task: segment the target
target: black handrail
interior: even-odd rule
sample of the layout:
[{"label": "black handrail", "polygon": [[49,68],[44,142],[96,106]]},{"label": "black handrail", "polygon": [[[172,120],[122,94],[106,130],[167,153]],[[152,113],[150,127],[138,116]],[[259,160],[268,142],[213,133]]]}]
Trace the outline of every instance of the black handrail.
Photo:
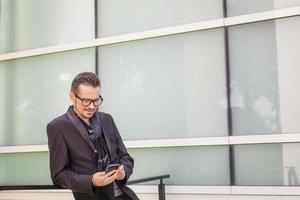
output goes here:
[{"label": "black handrail", "polygon": [[[46,190],[53,189],[66,189],[58,185],[12,185],[10,186],[0,186],[0,191],[7,190],[41,190],[48,189]],[[160,175],[162,176],[149,177],[141,179],[134,180],[128,181],[128,183],[126,184],[130,185],[134,184],[147,182],[151,181],[160,180],[160,184],[159,182],[158,187],[159,200],[165,200],[165,186],[162,180],[170,177],[170,175]]]},{"label": "black handrail", "polygon": [[170,175],[163,175],[159,176],[151,177],[140,179],[130,181],[129,180],[127,184],[130,185],[139,183],[148,182],[156,180],[160,180],[165,179],[170,177]]},{"label": "black handrail", "polygon": [[135,180],[129,181],[128,180],[128,185],[140,183],[153,181],[156,180],[160,180],[160,183],[158,185],[158,190],[159,200],[164,200],[166,199],[165,194],[165,186],[163,182],[163,179],[168,178],[171,176],[169,175],[162,175],[160,176],[150,177],[142,179]]}]

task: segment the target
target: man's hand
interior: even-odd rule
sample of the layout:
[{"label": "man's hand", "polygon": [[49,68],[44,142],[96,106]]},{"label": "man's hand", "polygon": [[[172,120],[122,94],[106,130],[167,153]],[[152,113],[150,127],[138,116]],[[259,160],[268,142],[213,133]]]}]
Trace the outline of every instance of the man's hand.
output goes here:
[{"label": "man's hand", "polygon": [[98,172],[94,174],[92,178],[92,182],[94,186],[103,186],[107,185],[111,183],[116,179],[118,174],[116,169],[111,171],[107,173],[106,174],[103,170],[103,172]]},{"label": "man's hand", "polygon": [[122,165],[118,168],[117,173],[117,177],[116,178],[117,180],[121,180],[125,178],[125,173],[124,166]]}]

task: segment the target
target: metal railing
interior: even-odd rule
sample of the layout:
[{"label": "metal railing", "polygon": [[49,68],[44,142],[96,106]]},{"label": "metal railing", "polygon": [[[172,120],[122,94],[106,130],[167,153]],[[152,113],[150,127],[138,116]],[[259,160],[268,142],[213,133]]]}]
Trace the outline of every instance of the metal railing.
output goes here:
[{"label": "metal railing", "polygon": [[128,185],[134,184],[147,182],[156,180],[160,180],[160,183],[158,185],[158,190],[159,200],[163,200],[167,199],[165,197],[165,186],[163,182],[163,179],[165,179],[170,177],[170,175],[162,175],[160,176],[150,177],[142,179],[132,180],[133,181],[128,181]]},{"label": "metal railing", "polygon": [[[160,181],[158,185],[158,190],[159,200],[166,200],[165,193],[165,186],[162,180],[170,177],[170,175],[159,175],[161,176],[149,177],[141,179],[134,180],[128,181],[127,185],[131,185],[141,183],[153,181],[158,180]],[[12,185],[10,186],[0,186],[0,191],[7,190],[42,190],[61,189],[66,189],[58,185]]]}]

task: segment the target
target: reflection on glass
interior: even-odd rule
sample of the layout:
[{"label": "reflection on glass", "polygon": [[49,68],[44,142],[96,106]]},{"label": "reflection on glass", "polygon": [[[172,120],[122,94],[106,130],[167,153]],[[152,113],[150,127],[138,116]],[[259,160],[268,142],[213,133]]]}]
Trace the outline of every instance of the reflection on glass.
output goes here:
[{"label": "reflection on glass", "polygon": [[99,15],[98,20],[98,30],[100,37],[105,36],[114,35],[146,30],[190,23],[220,18],[223,18],[223,12],[222,1],[218,0],[188,0],[190,1],[182,0],[150,0],[152,1],[144,0],[98,0],[98,11]]},{"label": "reflection on glass", "polygon": [[300,63],[299,55],[300,49],[300,17],[287,18],[276,20],[276,30],[278,66],[278,73],[280,97],[280,105],[281,127],[282,133],[292,133],[300,131],[299,115],[300,111],[300,90],[297,88],[300,84],[300,67],[299,69]]},{"label": "reflection on glass", "polygon": [[[165,180],[164,183],[171,185],[230,185],[229,176],[229,160],[228,147],[224,146],[214,146],[212,147],[182,147],[158,148],[134,149],[130,150],[131,155],[135,158],[135,168],[133,176],[131,179],[136,179],[160,175],[166,174],[170,174],[170,178]],[[154,184],[150,182],[149,184]]]},{"label": "reflection on glass", "polygon": [[49,161],[48,153],[18,153],[16,154],[12,153],[10,154],[0,154],[0,185],[49,185],[53,183],[50,178]]},{"label": "reflection on glass", "polygon": [[94,38],[94,0],[50,0],[52,1],[44,0],[1,0],[0,3],[1,10],[0,15],[0,53],[23,50],[33,48],[37,48],[52,45],[56,45],[87,40]]},{"label": "reflection on glass", "polygon": [[223,29],[210,30],[177,35],[104,46],[99,48],[99,72],[102,82],[102,90],[105,101],[101,106],[100,110],[106,111],[112,114],[124,138],[128,140],[133,139],[176,138],[210,136],[222,136],[227,135],[227,110],[225,80],[225,67]]},{"label": "reflection on glass", "polygon": [[280,122],[278,80],[275,25],[273,21],[259,23],[242,25],[229,28],[230,68],[231,75],[230,73],[231,100],[233,124],[233,134],[236,135],[255,134],[280,133]]},{"label": "reflection on glass", "polygon": [[67,108],[70,103],[68,96],[72,79],[78,73],[84,71],[94,71],[94,58],[95,54],[94,47],[90,49],[86,49],[48,55],[20,59],[0,62],[0,74],[4,77],[0,81],[2,95],[0,97],[0,106],[2,109],[0,113],[0,145],[16,145],[43,144],[47,143],[46,130],[46,124],[55,117],[66,112]]},{"label": "reflection on glass", "polygon": [[297,90],[295,86],[300,84],[299,77],[300,74],[299,67],[300,36],[300,17],[294,17],[283,19],[235,26],[229,28],[230,73],[231,99],[233,126],[233,135],[260,134],[292,133],[300,130],[300,126],[298,118],[300,110],[300,90]]},{"label": "reflection on glass", "polygon": [[284,180],[284,185],[290,185],[288,186],[295,185],[300,185],[300,163],[299,159],[295,158],[295,155],[299,155],[300,151],[300,144],[298,143],[294,143],[290,144],[283,144],[282,147],[283,166]]},{"label": "reflection on glass", "polygon": [[299,179],[300,177],[300,160],[294,156],[300,154],[300,143],[294,144],[270,144],[248,145],[235,145],[234,149],[235,161],[235,169],[236,185],[268,185],[272,186],[279,185],[300,185]]}]

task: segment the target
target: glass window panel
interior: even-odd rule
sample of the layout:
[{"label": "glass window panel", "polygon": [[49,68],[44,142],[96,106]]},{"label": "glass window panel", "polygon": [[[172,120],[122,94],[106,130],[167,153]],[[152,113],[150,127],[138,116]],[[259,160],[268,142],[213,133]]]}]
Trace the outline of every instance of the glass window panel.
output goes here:
[{"label": "glass window panel", "polygon": [[[135,167],[133,175],[131,179],[136,179],[166,174],[170,174],[170,178],[165,180],[164,183],[171,185],[230,185],[229,170],[229,154],[227,146],[207,146],[205,147],[183,147],[161,148],[130,149],[130,154],[135,158]],[[154,184],[150,182],[145,184]],[[155,162],[155,168],[153,165]]]},{"label": "glass window panel", "polygon": [[124,138],[128,140],[162,138],[176,138],[210,136],[222,136],[227,135],[227,110],[225,80],[225,66],[223,29],[215,29],[211,30],[177,35],[104,46],[99,48],[99,59],[100,67],[99,72],[102,82],[103,95],[105,100],[100,110],[107,111],[113,115]]},{"label": "glass window panel", "polygon": [[223,18],[223,10],[222,1],[218,0],[165,0],[164,1],[158,0],[154,0],[150,1],[146,0],[98,0],[98,31],[100,36],[107,36],[139,31],[184,24],[220,18]]},{"label": "glass window panel", "polygon": [[234,149],[235,161],[235,167],[236,185],[269,185],[271,186],[276,185],[300,185],[299,179],[300,169],[300,160],[295,157],[295,155],[299,155],[300,151],[300,143],[296,143],[292,144],[273,144],[235,145]]},{"label": "glass window panel", "polygon": [[0,95],[0,131],[1,129],[0,136],[0,141],[3,141],[5,137],[6,134],[9,134],[4,132],[7,130],[6,129],[6,116],[4,111],[5,111],[7,103],[7,99],[4,94],[6,90],[8,83],[6,79],[5,68],[3,67],[1,67],[1,61],[0,64],[0,90],[2,93],[2,95]]},{"label": "glass window panel", "polygon": [[262,0],[264,1],[258,0],[227,0],[227,10],[228,16],[231,16],[240,15],[258,12],[262,12],[275,9],[287,8],[288,7],[297,6],[300,4],[300,0]]},{"label": "glass window panel", "polygon": [[52,1],[44,0],[1,0],[0,3],[1,10],[0,15],[0,53],[15,51],[52,45],[62,44],[92,39],[94,38],[94,0],[50,0]]},{"label": "glass window panel", "polygon": [[0,62],[0,73],[3,79],[0,79],[1,91],[3,95],[0,96],[0,105],[3,109],[0,113],[0,145],[17,145],[40,144],[47,143],[46,128],[47,123],[57,116],[66,112],[70,103],[68,95],[73,77],[78,73],[84,71],[94,71],[95,67],[95,48],[85,49],[60,53]]},{"label": "glass window panel", "polygon": [[300,131],[300,126],[297,120],[300,110],[300,91],[294,87],[300,84],[299,77],[300,73],[299,68],[300,61],[298,53],[300,50],[300,40],[298,36],[300,33],[300,17],[290,18],[235,26],[229,28],[229,38],[231,89],[231,98],[233,125],[233,135],[286,133]]},{"label": "glass window panel", "polygon": [[48,153],[24,153],[0,154],[0,185],[51,185],[52,183],[50,176],[49,164],[49,160]]},{"label": "glass window panel", "polygon": [[276,34],[277,58],[279,86],[280,108],[280,113],[281,119],[280,124],[282,133],[286,133],[299,132],[300,130],[299,116],[300,112],[300,92],[299,88],[300,82],[300,55],[300,17],[293,17],[284,19],[276,20]]}]

